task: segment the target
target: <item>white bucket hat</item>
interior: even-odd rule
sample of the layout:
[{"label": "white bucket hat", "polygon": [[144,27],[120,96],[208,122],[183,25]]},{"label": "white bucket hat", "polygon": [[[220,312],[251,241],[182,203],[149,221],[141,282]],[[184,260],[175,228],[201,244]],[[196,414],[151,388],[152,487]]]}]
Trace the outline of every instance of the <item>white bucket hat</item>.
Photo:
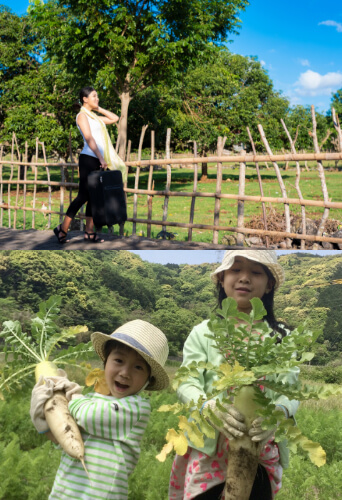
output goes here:
[{"label": "white bucket hat", "polygon": [[225,252],[221,265],[211,274],[211,278],[216,284],[219,280],[219,274],[222,272],[231,268],[234,262],[235,257],[240,256],[263,265],[267,267],[272,274],[275,280],[275,290],[285,282],[285,274],[282,267],[279,263],[278,265],[276,252],[271,250],[229,250]]},{"label": "white bucket hat", "polygon": [[126,323],[117,329],[112,334],[108,335],[99,332],[95,332],[90,336],[95,350],[102,360],[105,361],[104,349],[105,343],[110,340],[115,340],[128,346],[140,354],[150,367],[151,371],[150,381],[145,390],[160,390],[169,386],[169,378],[166,372],[163,368],[167,359],[169,350],[167,339],[162,331],[153,325],[145,321],[137,319]]}]

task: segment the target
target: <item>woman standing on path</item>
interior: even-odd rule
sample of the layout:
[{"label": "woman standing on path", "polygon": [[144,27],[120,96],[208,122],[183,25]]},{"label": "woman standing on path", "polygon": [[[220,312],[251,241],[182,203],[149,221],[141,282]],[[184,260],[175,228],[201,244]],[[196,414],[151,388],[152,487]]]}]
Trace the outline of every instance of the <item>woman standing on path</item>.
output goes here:
[{"label": "woman standing on path", "polygon": [[[79,161],[79,191],[77,196],[71,203],[67,211],[63,222],[54,229],[54,233],[61,244],[68,242],[67,237],[67,232],[70,226],[72,220],[83,205],[87,202],[86,213],[86,223],[84,240],[88,242],[97,243],[103,242],[94,230],[90,198],[88,188],[88,175],[92,172],[100,169],[113,168],[119,168],[122,172],[124,179],[126,174],[125,165],[117,155],[112,145],[107,131],[106,126],[118,122],[119,118],[116,114],[99,107],[99,99],[96,90],[92,87],[83,87],[80,92],[80,105],[82,106],[79,113],[76,118],[76,124],[81,133],[84,140],[84,146],[80,154]],[[96,111],[102,115],[101,118],[93,112]]]}]

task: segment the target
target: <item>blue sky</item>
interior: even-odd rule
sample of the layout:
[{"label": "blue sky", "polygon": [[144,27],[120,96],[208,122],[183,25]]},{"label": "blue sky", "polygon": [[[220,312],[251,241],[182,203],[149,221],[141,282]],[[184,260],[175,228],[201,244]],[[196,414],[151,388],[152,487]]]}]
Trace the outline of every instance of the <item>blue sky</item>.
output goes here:
[{"label": "blue sky", "polygon": [[[290,99],[291,105],[314,105],[318,111],[325,112],[330,108],[331,100],[331,94],[342,88],[342,0],[289,0],[282,2],[275,0],[250,0],[250,4],[240,16],[242,25],[239,36],[233,36],[229,47],[232,52],[247,56],[256,56],[268,72],[276,90],[281,91]],[[28,0],[16,0],[13,5],[13,0],[0,0],[0,2],[10,6],[16,13],[21,14],[25,12],[29,4]]]},{"label": "blue sky", "polygon": [[[151,262],[163,264],[171,263],[176,264],[190,264],[192,265],[206,263],[212,263],[221,262],[224,252],[220,250],[145,250],[141,251],[131,251],[139,256],[144,260]],[[299,251],[297,252],[314,253],[322,256],[326,256],[340,254],[342,259],[342,253],[340,250],[332,251],[318,251]],[[278,250],[276,252],[278,256],[293,252],[294,251]]]},{"label": "blue sky", "polygon": [[314,105],[318,111],[326,111],[331,107],[331,93],[342,88],[342,0],[289,0],[282,2],[275,0],[250,0],[250,4],[240,16],[242,27],[239,35],[233,37],[233,42],[228,45],[232,52],[246,56],[256,56],[268,72],[274,84],[275,89],[284,93],[290,100],[291,105]]}]

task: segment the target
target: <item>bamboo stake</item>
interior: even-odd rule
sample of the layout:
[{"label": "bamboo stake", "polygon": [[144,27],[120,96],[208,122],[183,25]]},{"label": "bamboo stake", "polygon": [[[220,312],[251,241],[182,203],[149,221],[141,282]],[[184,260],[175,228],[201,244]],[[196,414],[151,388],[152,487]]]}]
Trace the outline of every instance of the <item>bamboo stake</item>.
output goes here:
[{"label": "bamboo stake", "polygon": [[[290,162],[298,160],[299,161],[331,161],[342,160],[342,152],[336,153],[330,153],[297,153],[296,155],[289,153],[285,154],[249,155],[242,156],[238,155],[232,157],[225,155],[221,157],[216,156],[208,157],[186,158],[182,159],[183,165],[190,165],[196,163],[215,163],[220,162],[225,164],[241,162],[250,163],[270,161],[269,162],[291,161]],[[152,162],[155,165],[179,164],[180,159],[174,158],[176,159],[157,159]],[[151,164],[151,160],[142,160],[141,162],[135,161],[126,161],[127,166],[133,167],[138,165],[141,167],[149,166]],[[62,165],[74,167],[79,166],[75,163],[54,163],[50,162],[49,167],[59,167]],[[45,164],[41,162],[36,162],[32,161],[29,165],[45,166]],[[13,165],[24,165],[26,162],[15,162],[14,160]],[[10,161],[1,160],[0,163],[10,165]]]},{"label": "bamboo stake", "polygon": [[[148,214],[147,218],[149,221],[152,217],[152,207],[153,195],[147,195],[147,198]],[[155,132],[151,130],[151,161],[154,160],[155,150]],[[148,190],[151,190],[152,186],[153,174],[153,164],[151,164],[149,168],[148,185]],[[151,236],[151,224],[147,224],[147,237],[150,238]]]},{"label": "bamboo stake", "polygon": [[337,114],[336,113],[335,108],[332,108],[332,114],[334,127],[337,133],[337,147],[336,149],[341,152],[342,152],[342,131],[340,127],[339,118]]},{"label": "bamboo stake", "polygon": [[[193,191],[195,194],[197,190],[198,178],[198,164],[194,164],[194,178],[193,187]],[[195,207],[196,197],[192,197],[190,211],[190,215],[189,222],[193,224]],[[196,158],[197,156],[197,144],[195,140],[193,144],[194,157]],[[192,241],[192,228],[190,227],[188,231],[188,240],[186,241]]]},{"label": "bamboo stake", "polygon": [[[262,182],[258,161],[255,164],[258,178],[260,193],[262,197],[264,196]],[[262,202],[262,206],[263,216],[264,226],[265,230],[267,230],[267,226],[266,209],[265,204],[266,203]],[[256,151],[255,146],[249,127],[247,127],[247,130],[250,142],[253,150],[253,154],[256,155]],[[266,235],[266,248],[270,247],[269,246],[269,239]]]},{"label": "bamboo stake", "polygon": [[[222,180],[222,163],[218,161],[217,165],[216,184],[215,200],[214,215],[214,226],[219,224],[220,206],[220,199],[219,195],[221,194]],[[217,155],[218,157],[222,156],[223,151],[225,142],[227,137],[218,137],[217,144]],[[214,229],[213,236],[213,243],[218,245],[218,231]]]},{"label": "bamboo stake", "polygon": [[[287,195],[285,187],[277,162],[272,162],[275,170],[280,188],[284,198],[288,196]],[[290,226],[290,212],[288,204],[284,204],[284,210],[285,220],[286,232],[290,232],[291,227]],[[264,144],[269,155],[273,155],[262,127],[259,123],[258,125],[258,129]],[[287,237],[286,242],[286,247],[291,249],[291,242]]]},{"label": "bamboo stake", "polygon": [[[299,184],[300,180],[300,166],[298,161],[296,161],[296,178],[295,185],[299,198],[299,199],[303,200],[303,198]],[[289,133],[284,121],[281,118],[281,122],[289,140],[291,148],[291,152],[295,154],[296,154],[295,146]],[[303,234],[306,234],[306,219],[305,206],[301,205],[302,223],[302,230]],[[301,240],[301,249],[305,249],[305,240]]]},{"label": "bamboo stake", "polygon": [[[168,210],[169,196],[168,194],[170,190],[171,184],[171,165],[167,163],[166,167],[167,171],[167,177],[165,191],[166,192],[164,201],[163,214],[162,221],[163,219],[162,231],[166,231],[167,227],[165,224],[167,217]],[[167,128],[166,145],[166,159],[170,159],[171,157],[170,147],[171,137],[171,128]]]},{"label": "bamboo stake", "polygon": [[[317,161],[318,172],[320,177],[323,196],[324,201],[329,201],[329,198],[325,178],[324,169],[322,163],[319,161]],[[320,153],[318,142],[316,129],[317,127],[316,123],[315,110],[313,104],[311,107],[311,111],[313,127],[312,135],[315,153],[318,154]],[[324,209],[321,221],[317,230],[317,235],[323,234],[326,221],[329,215],[329,208],[324,208]],[[319,247],[315,244],[312,249],[316,249]]]},{"label": "bamboo stake", "polygon": [[[49,210],[51,210],[52,202],[52,189],[51,184],[50,171],[49,166],[46,166],[47,180],[48,184],[48,206]],[[44,160],[45,164],[47,162],[46,157],[45,145],[44,142],[40,142],[42,148]],[[51,226],[51,215],[49,212],[48,217],[48,227],[50,230]]]},{"label": "bamboo stake", "polygon": [[63,166],[61,166],[61,176],[62,184],[60,187],[60,212],[59,223],[62,223],[63,219],[64,207],[64,200],[65,190],[64,186],[65,180],[65,171]]},{"label": "bamboo stake", "polygon": [[[12,159],[14,159],[14,151],[13,153],[14,144],[15,142],[17,153],[18,161],[20,161],[21,160],[20,153],[15,133],[13,131],[12,138]],[[17,183],[16,190],[16,199],[15,204],[18,205],[20,184],[20,167],[18,167]],[[17,210],[15,210],[14,213],[13,222],[13,226],[15,230],[16,228],[17,214]]]},{"label": "bamboo stake", "polygon": [[[330,237],[311,235],[307,235],[277,231],[268,230],[268,231],[258,229],[246,228],[240,228],[229,226],[215,226],[211,225],[168,222],[168,225],[173,227],[188,228],[190,227],[195,228],[209,230],[225,231],[236,232],[241,232],[245,234],[254,234],[262,236],[268,235],[271,236],[275,236],[288,237],[292,239],[304,239],[308,241],[323,241],[342,244],[342,238]],[[151,220],[150,223],[154,225],[161,225],[163,221],[155,220]],[[145,223],[148,221],[145,219],[136,219],[136,222],[141,223]],[[127,221],[131,222],[134,220],[128,217]]]},{"label": "bamboo stake", "polygon": [[[148,127],[148,125],[144,125],[142,128],[139,144],[138,155],[138,159],[139,163],[141,161],[142,147],[145,134],[146,131]],[[133,219],[137,217],[137,210],[138,194],[134,192],[133,203]],[[135,177],[135,184],[134,186],[137,191],[139,184],[140,169],[140,166],[138,166],[136,170]],[[133,223],[132,235],[136,235],[136,225],[137,224]]]},{"label": "bamboo stake", "polygon": [[[245,193],[245,182],[246,164],[243,162],[241,162],[239,172],[239,196],[243,196]],[[238,200],[237,225],[239,229],[244,227],[244,200]],[[244,242],[244,236],[242,233],[238,233],[237,238],[237,245],[243,246]]]},{"label": "bamboo stake", "polygon": [[[28,164],[24,165],[24,176],[23,195],[23,205],[25,208],[26,204],[27,184],[26,185],[27,179],[27,165]],[[25,142],[25,160],[27,163],[28,159],[28,144],[26,140]],[[26,229],[26,211],[24,211],[23,214],[23,229]]]}]

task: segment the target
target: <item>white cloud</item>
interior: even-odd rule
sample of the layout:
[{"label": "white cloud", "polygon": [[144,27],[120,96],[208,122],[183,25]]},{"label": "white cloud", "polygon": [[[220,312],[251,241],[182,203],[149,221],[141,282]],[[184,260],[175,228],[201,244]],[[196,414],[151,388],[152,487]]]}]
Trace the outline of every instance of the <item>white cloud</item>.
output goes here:
[{"label": "white cloud", "polygon": [[295,91],[297,95],[306,96],[329,95],[340,87],[342,86],[342,73],[338,72],[330,72],[324,75],[320,75],[320,74],[311,70],[307,70],[307,71],[301,74],[298,81],[295,84]]},{"label": "white cloud", "polygon": [[260,63],[262,66],[266,66],[266,62],[263,60],[261,60]]},{"label": "white cloud", "polygon": [[320,22],[319,25],[323,25],[336,27],[337,32],[342,32],[342,24],[332,20],[328,20],[326,21]]},{"label": "white cloud", "polygon": [[310,63],[308,59],[299,59],[299,63],[303,66],[310,66]]}]

